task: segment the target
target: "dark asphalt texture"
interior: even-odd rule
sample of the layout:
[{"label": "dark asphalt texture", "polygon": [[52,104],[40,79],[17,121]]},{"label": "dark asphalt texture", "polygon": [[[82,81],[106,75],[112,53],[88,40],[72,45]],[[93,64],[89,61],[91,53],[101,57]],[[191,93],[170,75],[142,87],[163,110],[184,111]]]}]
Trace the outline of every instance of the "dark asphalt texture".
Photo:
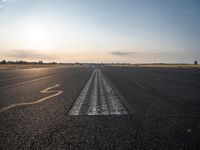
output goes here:
[{"label": "dark asphalt texture", "polygon": [[145,68],[105,67],[102,69],[103,73],[119,91],[134,110],[132,114],[124,115],[92,116],[71,116],[67,113],[92,73],[93,68],[81,67],[76,67],[72,68],[63,68],[6,70],[0,71],[0,109],[16,103],[32,102],[52,94],[39,93],[40,91],[55,84],[61,84],[53,90],[63,90],[64,93],[40,103],[28,106],[18,106],[0,113],[0,149],[200,149],[200,76],[200,70],[196,69],[171,68]]}]

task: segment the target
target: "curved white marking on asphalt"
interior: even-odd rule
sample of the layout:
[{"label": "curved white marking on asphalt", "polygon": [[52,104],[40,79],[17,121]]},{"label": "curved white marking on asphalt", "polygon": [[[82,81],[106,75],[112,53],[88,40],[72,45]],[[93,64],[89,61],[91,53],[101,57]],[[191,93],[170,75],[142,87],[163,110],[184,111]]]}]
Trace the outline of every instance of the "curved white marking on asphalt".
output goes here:
[{"label": "curved white marking on asphalt", "polygon": [[90,85],[95,73],[96,73],[96,70],[94,70],[91,76],[86,84],[78,97],[72,107],[69,111],[69,114],[72,115],[79,115],[80,111],[82,105],[84,100],[85,100],[88,90],[90,86]]},{"label": "curved white marking on asphalt", "polygon": [[23,106],[37,104],[47,100],[54,97],[59,95],[63,93],[63,91],[61,90],[50,90],[52,89],[60,86],[60,84],[57,84],[51,87],[46,88],[46,89],[39,91],[42,93],[46,93],[44,94],[51,93],[56,93],[49,96],[42,98],[33,102],[21,103],[13,104],[8,106],[1,109],[0,108],[0,112],[2,112],[18,106]]}]

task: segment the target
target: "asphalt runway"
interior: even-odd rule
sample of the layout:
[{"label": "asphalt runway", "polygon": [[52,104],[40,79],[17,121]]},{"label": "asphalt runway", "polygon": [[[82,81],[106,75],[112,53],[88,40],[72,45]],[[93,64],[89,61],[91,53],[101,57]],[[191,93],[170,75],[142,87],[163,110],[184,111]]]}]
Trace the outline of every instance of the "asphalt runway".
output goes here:
[{"label": "asphalt runway", "polygon": [[105,67],[101,68],[87,67],[83,67],[38,69],[4,70],[0,72],[0,149],[199,149],[200,133],[200,70],[196,69],[171,68],[139,68],[117,67]]},{"label": "asphalt runway", "polygon": [[120,103],[125,100],[124,99],[120,93],[114,90],[110,84],[105,78],[102,74],[101,70],[99,69],[95,69],[92,74],[90,78],[83,89],[70,110],[69,111],[69,115],[112,115],[119,114],[117,115],[127,114],[129,113],[127,108]]}]

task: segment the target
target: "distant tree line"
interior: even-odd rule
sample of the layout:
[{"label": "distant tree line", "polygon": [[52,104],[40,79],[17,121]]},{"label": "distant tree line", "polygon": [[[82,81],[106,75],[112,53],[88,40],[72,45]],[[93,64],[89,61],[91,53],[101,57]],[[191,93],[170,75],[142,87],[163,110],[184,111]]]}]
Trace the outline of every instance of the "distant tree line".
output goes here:
[{"label": "distant tree line", "polygon": [[83,65],[83,63],[76,62],[74,63],[58,63],[55,61],[50,62],[46,63],[41,60],[40,60],[37,62],[23,61],[22,60],[16,61],[10,61],[2,60],[1,62],[0,60],[0,64],[56,64],[71,65]]},{"label": "distant tree line", "polygon": [[24,60],[14,61],[10,61],[2,60],[1,62],[0,60],[0,64],[55,64],[70,65],[77,65],[90,64],[88,63],[81,63],[77,62],[71,63],[60,63],[62,62],[59,63],[55,61],[47,62],[49,63],[44,62],[41,60],[40,60],[37,62],[23,61]]},{"label": "distant tree line", "polygon": [[[56,64],[71,65],[104,65],[102,64],[107,65],[130,65],[130,63],[81,63],[77,62],[71,63],[58,63],[54,61],[46,63],[45,63],[41,60],[38,61],[38,62],[22,61],[24,60],[14,61],[10,61],[2,60],[1,62],[0,60],[0,64]],[[137,65],[167,65],[170,63],[166,64],[168,63],[142,63],[140,64],[134,64]],[[196,59],[193,64],[196,65],[198,64],[198,62]],[[178,65],[183,65],[186,63],[178,63],[175,65],[180,64]]]},{"label": "distant tree line", "polygon": [[2,60],[1,62],[0,60],[0,64],[58,64],[58,63],[54,61],[47,63],[45,63],[41,60],[40,60],[37,62],[21,61],[23,60],[15,61],[10,61]]}]

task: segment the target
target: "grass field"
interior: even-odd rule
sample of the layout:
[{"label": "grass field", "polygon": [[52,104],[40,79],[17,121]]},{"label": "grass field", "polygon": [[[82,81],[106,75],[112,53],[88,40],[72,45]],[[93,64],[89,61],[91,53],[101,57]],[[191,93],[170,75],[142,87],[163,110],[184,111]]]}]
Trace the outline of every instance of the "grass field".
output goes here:
[{"label": "grass field", "polygon": [[[79,66],[79,64],[68,65],[66,64],[0,64],[0,70],[18,69],[22,69],[37,68],[49,68],[58,67],[56,68],[62,67],[60,68],[64,67],[75,66]],[[192,64],[110,64],[105,66],[109,66],[124,67],[144,67],[167,68],[200,68],[200,64],[196,65]]]}]

